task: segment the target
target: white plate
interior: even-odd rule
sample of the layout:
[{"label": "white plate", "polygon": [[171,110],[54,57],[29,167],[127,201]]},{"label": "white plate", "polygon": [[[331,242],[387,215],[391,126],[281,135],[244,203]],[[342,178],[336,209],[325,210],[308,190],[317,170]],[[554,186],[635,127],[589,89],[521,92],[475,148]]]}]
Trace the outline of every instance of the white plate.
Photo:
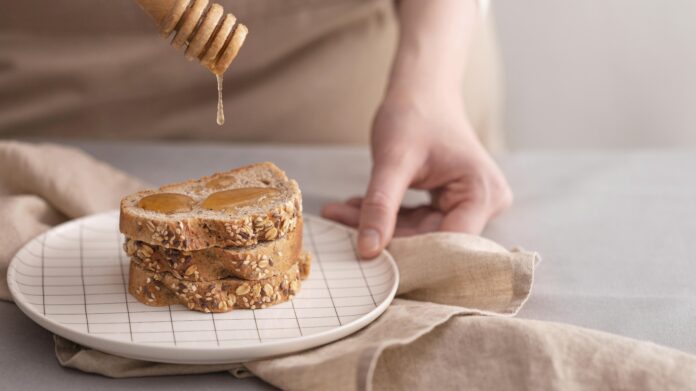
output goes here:
[{"label": "white plate", "polygon": [[398,271],[392,256],[385,251],[374,261],[360,261],[355,253],[354,232],[345,227],[314,216],[305,216],[305,247],[313,253],[312,275],[303,282],[300,293],[291,301],[265,309],[239,310],[218,314],[206,314],[187,310],[184,306],[150,307],[140,303],[127,293],[128,258],[122,251],[123,236],[118,232],[118,212],[110,212],[86,217],[63,224],[32,240],[15,255],[8,270],[8,285],[17,305],[33,320],[48,330],[82,345],[121,356],[159,362],[202,364],[240,362],[299,351],[328,343],[349,335],[366,326],[384,312],[394,297],[398,284]]}]

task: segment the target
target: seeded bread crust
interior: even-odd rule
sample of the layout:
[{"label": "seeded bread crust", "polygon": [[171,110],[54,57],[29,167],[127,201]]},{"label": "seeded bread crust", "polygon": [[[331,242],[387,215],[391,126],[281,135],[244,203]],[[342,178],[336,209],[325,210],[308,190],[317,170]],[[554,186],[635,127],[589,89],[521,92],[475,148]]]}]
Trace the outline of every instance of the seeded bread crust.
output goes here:
[{"label": "seeded bread crust", "polygon": [[[211,247],[244,247],[253,246],[260,242],[276,240],[295,230],[302,211],[302,201],[300,189],[295,181],[287,178],[286,174],[272,163],[266,162],[251,165],[201,178],[163,186],[156,190],[146,190],[122,198],[120,212],[120,231],[129,238],[149,244],[186,251],[199,250]],[[247,187],[272,187],[280,192],[268,205],[254,205],[242,206],[232,211],[213,211],[202,208],[199,204],[213,192]],[[138,203],[143,197],[158,193],[180,193],[191,197],[196,203],[191,211],[168,214],[146,210],[139,207]],[[215,183],[223,183],[223,186],[208,187]]]},{"label": "seeded bread crust", "polygon": [[210,247],[206,249],[193,251],[183,251],[156,246],[151,246],[145,243],[126,238],[124,248],[127,254],[136,262],[146,269],[153,272],[167,272],[180,279],[190,281],[211,281],[230,277],[234,277],[247,280],[259,280],[286,272],[291,266],[295,264],[302,250],[303,236],[302,218],[300,219],[297,228],[283,237],[271,242],[263,242],[251,247],[233,248]]},{"label": "seeded bread crust", "polygon": [[204,282],[194,282],[178,279],[169,273],[155,273],[144,268],[138,263],[132,261],[130,265],[129,284],[128,290],[138,301],[150,306],[161,306],[181,304],[190,309],[207,313],[212,312],[228,312],[234,309],[252,309],[263,308],[290,300],[299,292],[301,285],[301,280],[308,275],[311,260],[309,254],[305,253],[284,273],[261,280],[250,281],[233,278]]}]

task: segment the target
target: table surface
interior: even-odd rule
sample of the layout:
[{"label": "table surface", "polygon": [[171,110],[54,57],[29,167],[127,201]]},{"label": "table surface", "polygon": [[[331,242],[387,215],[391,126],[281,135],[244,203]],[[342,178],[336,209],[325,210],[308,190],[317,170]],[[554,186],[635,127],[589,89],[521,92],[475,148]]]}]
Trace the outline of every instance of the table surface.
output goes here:
[{"label": "table surface", "polygon": [[[696,319],[696,181],[696,152],[688,150],[605,152],[527,152],[508,155],[499,159],[516,195],[514,207],[490,223],[484,235],[508,247],[518,246],[539,251],[544,259],[537,269],[533,293],[519,317],[568,323],[650,341],[696,354],[696,335],[692,332]],[[302,185],[306,213],[317,213],[323,203],[361,193],[365,188],[370,166],[369,153],[363,148],[306,146],[300,147],[187,144],[139,144],[73,141],[72,145],[78,146],[115,166],[155,184],[194,177],[257,161],[272,160],[282,167]],[[225,373],[204,375],[113,380],[60,367],[55,360],[51,335],[33,323],[12,304],[0,302],[0,373],[4,385],[38,390],[67,388],[108,390],[130,387],[172,391],[181,389],[220,390],[233,386],[239,389],[272,389],[258,379],[238,380]],[[408,204],[424,200],[424,194],[410,193],[407,198]]]}]

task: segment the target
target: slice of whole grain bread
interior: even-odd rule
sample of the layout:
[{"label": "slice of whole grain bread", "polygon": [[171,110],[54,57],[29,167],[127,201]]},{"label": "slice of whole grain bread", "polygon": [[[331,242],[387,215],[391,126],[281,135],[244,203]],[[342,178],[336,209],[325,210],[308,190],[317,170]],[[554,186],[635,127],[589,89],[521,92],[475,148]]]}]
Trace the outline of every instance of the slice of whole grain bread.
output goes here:
[{"label": "slice of whole grain bread", "polygon": [[311,260],[308,253],[303,253],[297,260],[286,272],[260,280],[251,281],[234,278],[229,278],[212,281],[188,281],[176,278],[170,273],[165,272],[159,273],[149,271],[136,261],[131,261],[130,265],[129,284],[128,290],[136,299],[144,304],[152,306],[163,306],[177,304],[181,304],[192,310],[207,312],[227,312],[237,308],[252,309],[263,308],[292,299],[299,291],[302,279],[307,277]]},{"label": "slice of whole grain bread", "polygon": [[[251,165],[201,178],[163,186],[156,190],[147,190],[130,195],[122,199],[120,210],[120,229],[123,234],[131,239],[154,245],[175,249],[191,251],[214,247],[241,247],[252,246],[260,242],[277,240],[295,229],[301,216],[302,208],[301,192],[296,182],[287,178],[286,174],[272,163],[265,162]],[[220,210],[212,210],[203,206],[209,196],[223,192],[250,188],[267,190],[272,193],[247,200],[231,208]],[[172,194],[186,199],[187,205],[177,210],[167,212],[143,209],[141,202],[146,196]]]},{"label": "slice of whole grain bread", "polygon": [[209,281],[232,277],[249,280],[258,280],[284,273],[295,263],[302,250],[303,238],[302,219],[299,219],[297,228],[279,239],[268,242],[262,242],[252,247],[212,247],[200,250],[185,251],[150,245],[143,242],[127,238],[124,247],[127,254],[147,270],[154,272],[167,272],[180,279],[190,281]]}]

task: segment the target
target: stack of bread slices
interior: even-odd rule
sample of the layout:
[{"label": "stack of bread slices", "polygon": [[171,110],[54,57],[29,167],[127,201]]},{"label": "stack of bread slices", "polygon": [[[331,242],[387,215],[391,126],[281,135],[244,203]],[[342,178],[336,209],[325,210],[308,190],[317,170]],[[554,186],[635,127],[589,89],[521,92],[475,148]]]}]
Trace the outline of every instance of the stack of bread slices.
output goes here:
[{"label": "stack of bread slices", "polygon": [[236,308],[262,308],[289,300],[299,291],[301,280],[308,276],[310,268],[310,256],[302,248],[303,229],[301,192],[296,182],[287,178],[284,172],[273,164],[267,162],[252,165],[194,180],[163,186],[156,190],[143,191],[126,197],[121,201],[120,218],[120,230],[126,236],[124,248],[130,259],[129,292],[146,305],[161,306],[180,303],[192,310],[207,312],[226,312]]}]

